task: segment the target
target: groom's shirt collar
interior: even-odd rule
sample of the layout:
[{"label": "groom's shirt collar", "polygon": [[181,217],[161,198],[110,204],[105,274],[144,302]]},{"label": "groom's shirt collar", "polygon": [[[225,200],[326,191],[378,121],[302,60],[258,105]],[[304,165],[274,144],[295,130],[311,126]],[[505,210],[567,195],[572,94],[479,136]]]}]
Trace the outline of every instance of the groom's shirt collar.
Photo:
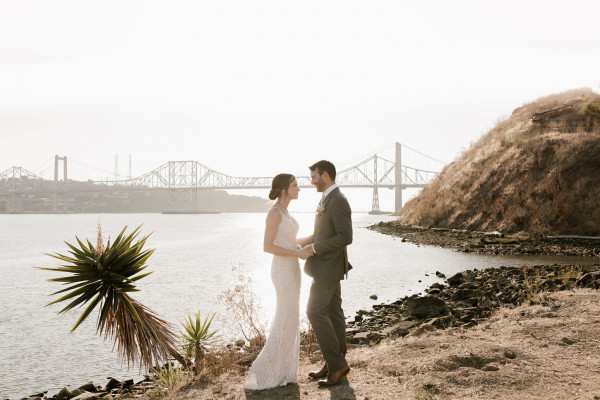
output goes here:
[{"label": "groom's shirt collar", "polygon": [[334,183],[333,185],[326,189],[323,193],[321,200],[322,202],[334,189],[338,188],[337,184]]}]

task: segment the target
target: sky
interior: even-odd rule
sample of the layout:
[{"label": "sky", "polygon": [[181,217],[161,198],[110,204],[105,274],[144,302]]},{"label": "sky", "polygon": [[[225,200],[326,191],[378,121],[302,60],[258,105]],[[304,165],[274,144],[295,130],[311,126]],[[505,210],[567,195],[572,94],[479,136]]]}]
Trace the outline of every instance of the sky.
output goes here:
[{"label": "sky", "polygon": [[[360,1],[164,1],[142,0],[64,1],[0,0],[0,172],[16,165],[51,180],[55,155],[67,156],[69,179],[112,179],[118,154],[120,175],[129,175],[128,159],[131,154],[133,177],[151,171],[168,161],[193,160],[231,176],[272,176],[283,171],[306,176],[307,166],[320,159],[329,159],[342,168],[380,152],[393,161],[393,143],[398,142],[448,164],[516,107],[550,94],[583,87],[600,92],[600,1],[553,1]],[[404,158],[415,167],[440,170],[443,165],[408,151]]]}]

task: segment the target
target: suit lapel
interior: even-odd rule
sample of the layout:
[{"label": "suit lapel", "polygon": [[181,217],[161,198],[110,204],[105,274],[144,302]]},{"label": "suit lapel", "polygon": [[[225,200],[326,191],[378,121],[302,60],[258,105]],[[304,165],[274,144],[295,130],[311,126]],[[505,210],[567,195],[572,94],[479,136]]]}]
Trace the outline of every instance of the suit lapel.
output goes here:
[{"label": "suit lapel", "polygon": [[339,193],[339,187],[336,188],[330,192],[327,196],[322,202],[323,207],[326,207],[327,204],[338,191]]},{"label": "suit lapel", "polygon": [[315,231],[319,220],[327,210],[327,207],[326,207],[330,200],[334,197],[337,192],[339,192],[339,187],[331,191],[320,203],[321,204],[323,208],[323,212],[319,214],[320,213],[316,213],[315,217],[315,221],[314,225],[315,229]]}]

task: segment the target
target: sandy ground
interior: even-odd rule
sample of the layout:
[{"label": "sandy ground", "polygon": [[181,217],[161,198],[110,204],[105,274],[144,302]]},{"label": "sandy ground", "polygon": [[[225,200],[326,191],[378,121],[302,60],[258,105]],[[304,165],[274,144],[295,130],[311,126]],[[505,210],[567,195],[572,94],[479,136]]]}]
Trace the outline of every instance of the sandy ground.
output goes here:
[{"label": "sandy ground", "polygon": [[262,391],[243,391],[245,374],[225,374],[212,384],[191,384],[172,395],[169,399],[366,399],[555,399],[600,399],[600,291],[579,289],[574,291],[552,293],[548,305],[523,306],[513,309],[499,309],[488,322],[469,329],[452,329],[441,331],[416,332],[406,337],[387,341],[373,347],[357,347],[350,349],[348,358],[352,371],[337,387],[323,389],[307,377],[308,372],[321,366],[320,362],[315,363],[308,359],[301,360],[299,384]]}]

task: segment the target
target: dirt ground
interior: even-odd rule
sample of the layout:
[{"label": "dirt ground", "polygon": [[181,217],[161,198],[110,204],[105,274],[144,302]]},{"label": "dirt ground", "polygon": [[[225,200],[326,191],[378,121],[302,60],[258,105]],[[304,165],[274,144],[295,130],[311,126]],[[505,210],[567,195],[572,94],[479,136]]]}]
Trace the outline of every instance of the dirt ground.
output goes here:
[{"label": "dirt ground", "polygon": [[486,322],[470,329],[418,331],[406,337],[387,341],[373,347],[352,347],[347,355],[352,370],[337,387],[322,389],[307,377],[308,372],[322,366],[307,359],[301,360],[299,384],[262,391],[243,391],[245,375],[225,374],[212,384],[193,384],[173,394],[169,399],[345,399],[349,400],[404,399],[600,399],[600,292],[586,289],[549,294],[550,302],[545,306],[538,305],[499,310]]}]

